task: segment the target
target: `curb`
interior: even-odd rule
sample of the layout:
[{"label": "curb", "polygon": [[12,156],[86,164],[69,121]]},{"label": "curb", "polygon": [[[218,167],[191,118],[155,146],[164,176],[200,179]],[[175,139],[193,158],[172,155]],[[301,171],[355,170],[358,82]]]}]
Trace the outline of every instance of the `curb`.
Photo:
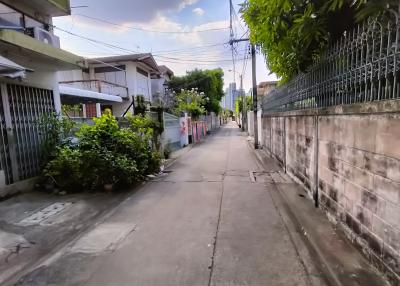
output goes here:
[{"label": "curb", "polygon": [[[276,191],[271,193],[275,196],[284,209],[284,211],[293,227],[289,233],[296,248],[301,249],[303,244],[308,251],[306,259],[311,257],[312,262],[314,266],[309,263],[303,263],[307,272],[315,272],[315,268],[322,275],[322,279],[330,286],[369,285],[390,285],[384,277],[384,275],[374,268],[346,237],[339,228],[335,228],[333,224],[329,221],[324,212],[314,207],[311,202],[308,205],[308,201],[301,208],[302,203],[297,207],[293,206],[294,202],[288,195],[289,193],[283,190],[281,184],[275,184]],[[347,251],[350,257],[354,258],[361,265],[365,271],[361,278],[357,278],[357,267],[346,267],[346,256],[341,260],[336,257],[334,253],[327,251],[326,246],[322,241],[325,237],[314,231],[313,226],[319,225],[315,223],[321,223],[315,216],[326,220],[327,230],[333,230],[336,236],[335,240],[326,240],[332,243],[337,243]],[[263,159],[264,156],[270,158],[263,150],[257,151],[252,148],[249,142],[249,146],[257,161],[263,168],[266,166]],[[310,208],[315,212],[306,218],[306,212]],[[303,190],[294,180],[292,184],[299,188],[299,191]],[[319,224],[324,231],[323,225]],[[303,261],[303,257],[299,256]],[[364,284],[368,280],[368,284]]]},{"label": "curb", "polygon": [[[276,193],[280,202],[284,208],[288,218],[293,227],[294,233],[289,233],[292,232],[288,229],[289,234],[291,237],[293,243],[297,249],[301,248],[300,242],[304,244],[311,257],[315,258],[317,265],[317,270],[323,275],[322,279],[327,285],[332,286],[347,286],[340,282],[338,278],[333,271],[326,261],[322,253],[321,249],[318,248],[312,238],[308,235],[304,235],[304,228],[289,205],[288,200],[279,188],[279,187],[276,183],[275,185],[277,189]],[[260,166],[264,167],[263,158],[261,154],[255,150],[252,145],[251,145],[253,141],[248,141],[248,146],[255,157]],[[303,262],[304,267],[307,273],[314,272],[307,268],[309,268],[303,260]],[[264,151],[260,150],[264,156],[268,156]],[[316,286],[320,284],[315,284],[311,284]],[[302,258],[299,259],[304,260]]]}]

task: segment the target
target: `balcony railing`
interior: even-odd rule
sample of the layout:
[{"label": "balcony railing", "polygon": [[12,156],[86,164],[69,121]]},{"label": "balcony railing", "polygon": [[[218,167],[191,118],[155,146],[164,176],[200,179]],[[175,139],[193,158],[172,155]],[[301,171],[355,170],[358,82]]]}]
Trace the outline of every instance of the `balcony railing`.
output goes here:
[{"label": "balcony railing", "polygon": [[128,98],[129,93],[128,92],[128,88],[125,86],[110,82],[102,80],[77,80],[73,81],[63,81],[59,83],[61,84],[68,85],[72,87],[88,90],[111,95],[119,96],[122,98]]}]

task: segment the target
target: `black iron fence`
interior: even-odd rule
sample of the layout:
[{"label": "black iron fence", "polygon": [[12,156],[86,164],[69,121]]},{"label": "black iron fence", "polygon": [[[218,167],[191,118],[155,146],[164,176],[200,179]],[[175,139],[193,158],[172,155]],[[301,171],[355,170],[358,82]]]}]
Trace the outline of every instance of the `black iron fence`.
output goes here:
[{"label": "black iron fence", "polygon": [[287,84],[276,89],[265,97],[262,104],[263,112],[275,112],[325,107],[400,98],[400,82],[399,78],[400,68],[400,27],[399,12],[392,11],[393,19],[370,19],[350,32],[346,32],[339,41],[328,50],[324,56],[310,68],[309,72],[299,75]]}]

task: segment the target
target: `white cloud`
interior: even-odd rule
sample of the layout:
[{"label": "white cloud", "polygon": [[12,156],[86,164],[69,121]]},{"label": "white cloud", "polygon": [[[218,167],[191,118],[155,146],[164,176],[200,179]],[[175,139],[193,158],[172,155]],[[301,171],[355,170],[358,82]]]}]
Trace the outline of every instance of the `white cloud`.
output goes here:
[{"label": "white cloud", "polygon": [[229,21],[225,20],[227,21],[217,21],[207,22],[200,25],[194,27],[193,30],[194,31],[198,31],[212,29],[223,29],[228,27],[229,25]]},{"label": "white cloud", "polygon": [[179,8],[179,10],[182,10],[188,6],[194,5],[194,4],[198,2],[198,0],[184,0],[180,3]]},{"label": "white cloud", "polygon": [[204,15],[205,11],[201,8],[198,7],[198,8],[193,9],[192,12],[199,16],[200,16]]},{"label": "white cloud", "polygon": [[[198,2],[198,0],[119,0],[118,1],[102,0],[92,1],[86,0],[89,7],[85,8],[79,9],[79,13],[99,18],[118,23],[135,22],[145,23],[154,20],[160,13],[164,14],[170,12],[179,11]],[[81,0],[71,0],[71,6],[78,6],[86,3]],[[90,3],[88,2],[97,2],[95,3]]]},{"label": "white cloud", "polygon": [[164,31],[169,33],[146,32],[151,37],[158,36],[156,37],[164,36],[176,40],[182,43],[191,44],[198,44],[221,41],[221,37],[227,36],[227,30],[204,32],[197,32],[200,31],[214,29],[222,29],[229,26],[229,21],[216,21],[208,22],[192,27],[170,19],[160,13],[149,22],[121,22],[118,26],[100,22],[82,17],[64,17],[55,19],[55,25],[62,27],[72,27],[85,30],[89,29],[96,31],[96,30],[116,35],[123,35],[135,30],[131,28],[136,28],[151,31]]}]

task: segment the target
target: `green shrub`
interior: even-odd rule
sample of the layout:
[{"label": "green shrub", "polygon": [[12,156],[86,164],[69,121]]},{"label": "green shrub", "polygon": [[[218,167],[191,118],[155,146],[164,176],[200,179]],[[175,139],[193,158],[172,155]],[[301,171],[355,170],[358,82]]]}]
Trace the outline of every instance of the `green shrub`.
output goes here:
[{"label": "green shrub", "polygon": [[73,121],[66,117],[63,117],[55,113],[52,113],[41,116],[37,123],[40,133],[38,134],[42,137],[41,152],[41,164],[44,165],[54,156],[58,146],[69,144],[67,139],[71,134],[76,125]]},{"label": "green shrub", "polygon": [[140,115],[128,116],[126,118],[128,122],[128,127],[131,131],[139,134],[143,137],[145,137],[152,142],[153,147],[156,151],[160,149],[160,137],[163,131],[163,124],[147,115],[138,114]]},{"label": "green shrub", "polygon": [[120,128],[116,119],[110,112],[106,112],[101,118],[95,118],[93,126],[85,125],[81,127],[77,134],[79,142],[74,146],[62,146],[58,147],[54,159],[49,162],[44,170],[44,175],[48,178],[50,178],[61,188],[68,191],[76,191],[101,189],[106,184],[114,184],[120,186],[127,186],[144,179],[148,175],[159,171],[160,165],[160,158],[158,153],[154,152],[149,139],[151,135],[149,130],[143,133],[126,128]]},{"label": "green shrub", "polygon": [[82,163],[81,152],[76,149],[72,149],[68,147],[58,147],[55,154],[54,159],[50,160],[45,167],[43,172],[45,177],[49,178],[55,182],[58,186],[69,191],[79,190],[81,187],[81,183],[82,175],[81,171],[82,167]]}]

